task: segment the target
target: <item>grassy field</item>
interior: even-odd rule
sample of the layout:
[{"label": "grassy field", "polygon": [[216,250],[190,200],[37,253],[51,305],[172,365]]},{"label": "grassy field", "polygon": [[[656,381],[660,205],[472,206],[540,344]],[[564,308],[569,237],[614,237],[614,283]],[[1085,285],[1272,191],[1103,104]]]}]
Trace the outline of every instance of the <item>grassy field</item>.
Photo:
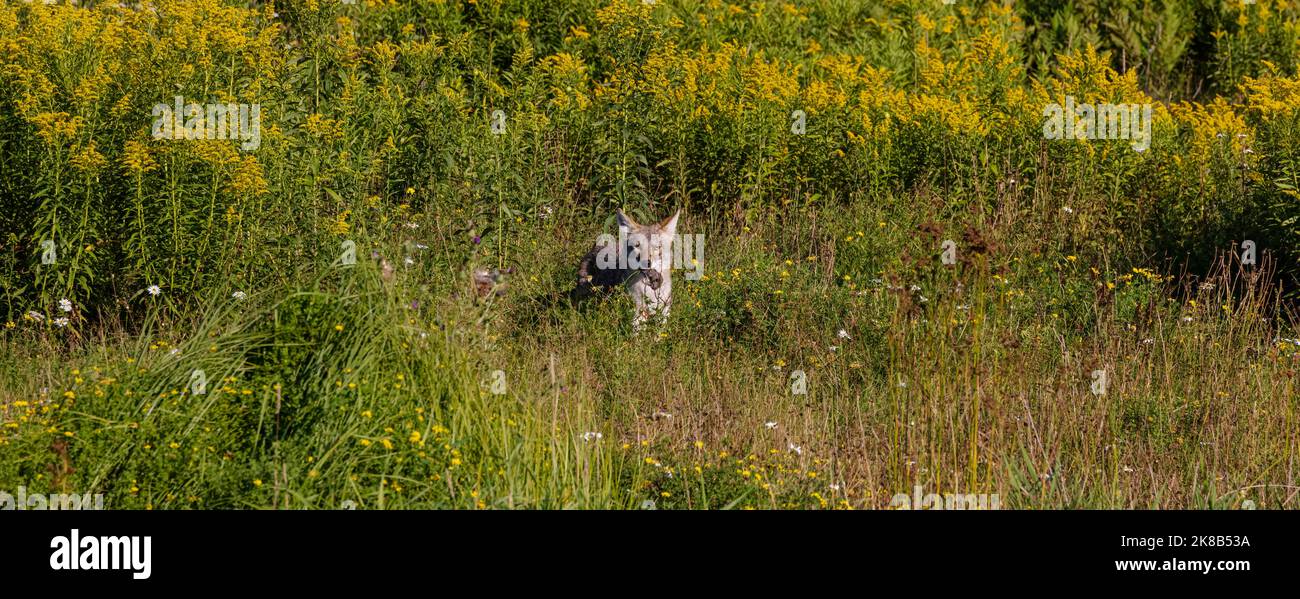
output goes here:
[{"label": "grassy field", "polygon": [[[471,0],[226,2],[203,0],[48,5],[7,0],[0,8],[0,444],[0,492],[101,493],[108,509],[312,508],[898,509],[898,494],[995,495],[1000,508],[1297,508],[1300,233],[1300,3],[1136,0],[966,1]],[[582,256],[622,209],[647,223],[682,208],[678,231],[706,240],[698,281],[675,271],[673,313],[665,327],[633,333],[631,298],[620,292],[575,306],[566,299]],[[1054,139],[1044,125],[1051,107],[1080,104],[1150,107],[1148,145],[1129,139]],[[213,122],[192,119],[186,104],[244,105],[238,139],[212,139]],[[476,268],[500,269],[503,286],[481,298],[471,275]]]}]

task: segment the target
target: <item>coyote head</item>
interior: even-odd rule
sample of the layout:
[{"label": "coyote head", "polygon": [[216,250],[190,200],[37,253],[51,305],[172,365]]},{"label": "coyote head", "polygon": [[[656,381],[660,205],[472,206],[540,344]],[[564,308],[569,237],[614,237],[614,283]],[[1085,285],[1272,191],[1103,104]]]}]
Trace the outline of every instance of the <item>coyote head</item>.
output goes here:
[{"label": "coyote head", "polygon": [[631,270],[653,271],[662,276],[670,271],[672,259],[672,246],[680,210],[661,222],[648,225],[641,225],[620,210],[617,215],[620,238],[626,240],[623,250],[626,256],[627,268]]}]

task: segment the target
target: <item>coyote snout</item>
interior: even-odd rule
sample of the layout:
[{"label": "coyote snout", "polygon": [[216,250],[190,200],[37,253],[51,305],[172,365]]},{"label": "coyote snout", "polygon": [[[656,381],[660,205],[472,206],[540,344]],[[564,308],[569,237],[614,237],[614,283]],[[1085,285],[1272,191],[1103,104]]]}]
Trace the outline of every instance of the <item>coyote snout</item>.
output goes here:
[{"label": "coyote snout", "polygon": [[671,216],[658,224],[645,225],[639,224],[621,211],[617,213],[619,236],[602,235],[595,246],[584,256],[579,268],[577,286],[572,294],[577,298],[589,297],[596,289],[607,289],[623,284],[634,301],[633,328],[638,332],[652,316],[664,324],[667,320],[671,306],[673,242],[680,209]]}]

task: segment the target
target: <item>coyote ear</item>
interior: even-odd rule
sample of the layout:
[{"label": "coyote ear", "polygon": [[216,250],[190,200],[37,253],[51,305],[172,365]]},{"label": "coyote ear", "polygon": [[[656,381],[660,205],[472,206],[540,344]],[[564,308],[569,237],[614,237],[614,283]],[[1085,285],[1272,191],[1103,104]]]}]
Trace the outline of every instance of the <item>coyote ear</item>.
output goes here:
[{"label": "coyote ear", "polygon": [[681,211],[680,207],[672,216],[666,219],[659,224],[659,228],[663,231],[667,232],[670,235],[674,233]]},{"label": "coyote ear", "polygon": [[641,226],[628,216],[621,210],[618,210],[616,214],[618,226],[621,229],[637,229]]}]

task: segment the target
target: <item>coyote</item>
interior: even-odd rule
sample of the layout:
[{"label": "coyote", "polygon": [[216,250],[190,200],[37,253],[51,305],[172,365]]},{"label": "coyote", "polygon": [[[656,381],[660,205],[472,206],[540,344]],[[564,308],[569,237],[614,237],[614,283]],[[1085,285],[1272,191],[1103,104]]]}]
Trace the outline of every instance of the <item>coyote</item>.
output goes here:
[{"label": "coyote", "polygon": [[670,217],[656,224],[641,225],[621,211],[617,212],[619,235],[617,241],[605,234],[583,258],[579,267],[577,286],[571,294],[576,300],[591,296],[597,289],[606,291],[622,283],[634,301],[633,328],[638,332],[653,315],[661,324],[667,321],[671,305],[673,242],[680,209]]}]

